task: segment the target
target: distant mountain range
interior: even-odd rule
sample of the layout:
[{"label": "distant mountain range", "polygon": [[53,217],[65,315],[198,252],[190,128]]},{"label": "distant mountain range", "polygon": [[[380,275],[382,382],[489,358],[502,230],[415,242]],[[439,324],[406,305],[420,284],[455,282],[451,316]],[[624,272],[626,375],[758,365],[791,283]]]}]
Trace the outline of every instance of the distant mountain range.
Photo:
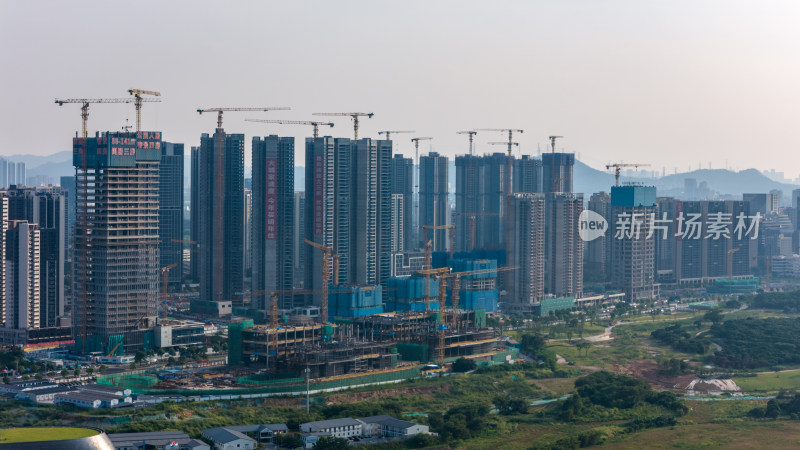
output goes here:
[{"label": "distant mountain range", "polygon": [[[679,197],[683,194],[684,180],[688,178],[695,179],[698,184],[705,182],[709,190],[718,193],[721,198],[740,198],[744,192],[762,193],[777,189],[782,191],[785,199],[790,198],[792,190],[800,187],[796,185],[776,182],[755,169],[749,169],[736,172],[724,169],[703,169],[655,178],[621,177],[621,183],[639,183],[656,186],[659,196],[675,196]],[[40,175],[50,177],[55,183],[59,182],[61,176],[73,176],[72,151],[61,151],[48,156],[28,155],[12,155],[6,158],[16,162],[25,162],[29,177]],[[574,191],[584,193],[587,199],[593,193],[602,191],[609,192],[614,183],[614,175],[608,171],[596,169],[576,160],[574,170]],[[305,190],[305,172],[303,166],[295,166],[295,190],[300,191]],[[190,164],[188,155],[186,155],[185,176],[188,184]],[[449,184],[454,187],[455,169],[452,161],[449,175],[452,179]],[[249,166],[245,171],[249,175]]]}]

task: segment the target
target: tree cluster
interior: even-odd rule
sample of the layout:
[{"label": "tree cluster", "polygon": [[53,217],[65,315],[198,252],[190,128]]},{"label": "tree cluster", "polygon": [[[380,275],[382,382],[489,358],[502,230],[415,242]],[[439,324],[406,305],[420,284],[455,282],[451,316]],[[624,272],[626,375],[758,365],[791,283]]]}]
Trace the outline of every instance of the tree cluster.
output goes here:
[{"label": "tree cluster", "polygon": [[661,329],[655,330],[651,333],[651,337],[665,344],[669,345],[676,350],[688,353],[704,354],[711,345],[711,343],[707,338],[700,336],[695,337],[690,333],[682,328],[679,322]]},{"label": "tree cluster", "polygon": [[773,318],[759,319],[747,318],[749,319],[731,320],[713,326],[711,330],[716,342],[723,348],[716,353],[712,361],[719,366],[741,369],[748,369],[778,365],[800,363],[800,342],[797,338],[800,333],[800,320],[789,318]]}]

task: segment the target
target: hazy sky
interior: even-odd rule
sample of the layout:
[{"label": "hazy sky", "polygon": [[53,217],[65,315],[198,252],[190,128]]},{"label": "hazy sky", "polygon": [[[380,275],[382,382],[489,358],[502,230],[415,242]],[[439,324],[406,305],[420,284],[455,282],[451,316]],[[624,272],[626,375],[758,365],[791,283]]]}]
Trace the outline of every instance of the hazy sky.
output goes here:
[{"label": "hazy sky", "polygon": [[[433,138],[433,149],[447,155],[467,152],[467,138],[454,132],[474,128],[522,128],[521,152],[534,155],[550,134],[565,135],[560,147],[580,154],[581,159],[597,167],[610,161],[645,162],[668,171],[698,166],[775,168],[794,178],[800,171],[800,3],[760,1],[426,1],[291,1],[280,2],[162,1],[0,1],[0,154],[47,154],[68,149],[80,122],[78,105],[55,106],[55,97],[124,97],[131,87],[162,91],[164,103],[144,105],[143,129],[162,130],[167,140],[197,146],[201,132],[213,133],[215,117],[194,112],[200,106],[290,106],[293,111],[226,114],[225,131],[257,135],[276,133],[304,138],[312,131],[303,127],[271,126],[243,122],[245,117],[312,120],[311,112],[360,111],[376,113],[374,118],[362,122],[361,136],[377,137],[377,130],[412,130]],[[116,130],[135,119],[133,105],[93,105],[88,130]],[[503,139],[497,132],[477,135],[478,152],[503,151],[485,143]],[[350,119],[337,119],[332,135],[352,137]],[[398,135],[396,151],[413,153],[409,135]],[[303,165],[303,141],[298,141],[297,161]]]}]

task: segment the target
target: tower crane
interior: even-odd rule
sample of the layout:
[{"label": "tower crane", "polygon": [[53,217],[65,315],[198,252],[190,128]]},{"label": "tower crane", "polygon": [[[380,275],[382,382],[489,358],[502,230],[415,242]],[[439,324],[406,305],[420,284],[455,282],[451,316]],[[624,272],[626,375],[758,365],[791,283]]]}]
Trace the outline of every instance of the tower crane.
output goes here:
[{"label": "tower crane", "polygon": [[434,230],[434,241],[435,239],[435,230],[449,230],[448,234],[450,259],[454,258],[453,257],[454,247],[454,239],[455,225],[449,224],[451,225],[422,225],[421,227],[424,231],[424,237],[423,241],[428,242],[427,234],[428,230]]},{"label": "tower crane", "polygon": [[232,112],[261,111],[266,112],[276,110],[288,110],[288,107],[268,107],[254,108],[225,107],[217,108],[196,109],[199,114],[217,112],[217,131],[215,138],[214,167],[215,184],[217,188],[213,190],[214,198],[212,208],[215,223],[214,225],[212,249],[206,249],[214,252],[213,265],[214,269],[214,280],[212,280],[213,300],[222,300],[224,294],[222,281],[224,276],[222,261],[223,261],[224,235],[223,225],[224,209],[224,189],[222,188],[224,179],[224,160],[223,129],[222,125],[224,112]]},{"label": "tower crane", "polygon": [[348,116],[353,119],[354,127],[354,139],[358,140],[359,121],[359,117],[363,117],[372,118],[374,115],[374,113],[369,113],[352,112],[348,113],[312,113],[313,115],[324,116]]},{"label": "tower crane", "polygon": [[555,153],[555,151],[556,139],[563,138],[563,136],[549,136],[548,139],[550,140],[551,144],[551,153]]},{"label": "tower crane", "polygon": [[619,186],[619,182],[621,174],[621,169],[624,167],[631,167],[635,168],[642,167],[647,167],[651,164],[629,163],[615,163],[606,165],[606,170],[614,169],[615,179],[615,186]]},{"label": "tower crane", "polygon": [[168,276],[169,270],[170,270],[178,266],[177,262],[172,264],[164,267],[160,269],[162,280],[162,318],[166,320],[167,310],[167,296]]},{"label": "tower crane", "polygon": [[323,323],[328,323],[328,295],[330,276],[330,261],[333,256],[334,270],[334,286],[338,285],[339,254],[333,254],[333,248],[305,239],[305,243],[315,248],[319,249],[322,253],[321,282],[322,286],[321,293],[321,311],[320,315]]},{"label": "tower crane", "polygon": [[499,216],[499,213],[481,212],[454,212],[453,215],[456,216],[464,216],[469,218],[470,226],[469,224],[470,240],[470,251],[475,250],[476,226],[476,218],[479,217]]},{"label": "tower crane", "polygon": [[467,134],[469,139],[469,155],[472,156],[474,155],[473,147],[473,143],[474,137],[477,133],[477,131],[458,131],[457,134]]},{"label": "tower crane", "polygon": [[202,109],[198,108],[197,111],[200,114],[211,112],[215,112],[218,114],[217,123],[217,128],[222,130],[222,121],[224,112],[247,112],[254,111],[265,112],[279,110],[290,110],[290,107],[270,107],[254,108],[246,107],[248,108],[234,107],[224,107],[222,108],[210,108]]},{"label": "tower crane", "polygon": [[284,120],[276,120],[254,119],[245,119],[245,121],[251,122],[255,122],[275,124],[302,125],[311,125],[313,128],[313,137],[318,139],[319,135],[319,126],[326,126],[333,127],[334,123],[330,122],[308,121]]},{"label": "tower crane", "polygon": [[[130,103],[134,100],[127,98],[83,99],[55,99],[55,103],[60,106],[69,103],[77,103],[81,105],[82,131],[82,146],[83,144],[81,167],[76,169],[76,179],[78,188],[76,192],[76,206],[78,227],[85,232],[82,234],[83,244],[80,249],[80,259],[82,272],[79,290],[77,297],[79,310],[81,317],[81,352],[86,353],[87,327],[88,293],[87,266],[88,260],[87,249],[92,235],[86,232],[88,225],[88,187],[87,156],[86,152],[88,135],[87,126],[90,104],[97,103]],[[152,99],[141,99],[145,101],[155,101]]]},{"label": "tower crane", "polygon": [[378,131],[378,135],[385,134],[387,140],[391,140],[391,134],[412,133],[416,133],[416,131],[395,131],[388,130],[384,131]]},{"label": "tower crane", "polygon": [[[161,96],[160,92],[138,89],[129,89],[128,92],[129,94],[134,96],[134,101],[136,112],[136,128],[137,132],[141,131],[141,111],[142,103],[145,99],[141,96],[146,95],[159,97]],[[160,99],[151,99],[151,101],[160,102]]]},{"label": "tower crane", "polygon": [[415,148],[415,153],[416,163],[419,167],[419,142],[423,140],[431,140],[434,138],[430,137],[418,137],[416,138],[412,138],[411,141],[414,142]]}]

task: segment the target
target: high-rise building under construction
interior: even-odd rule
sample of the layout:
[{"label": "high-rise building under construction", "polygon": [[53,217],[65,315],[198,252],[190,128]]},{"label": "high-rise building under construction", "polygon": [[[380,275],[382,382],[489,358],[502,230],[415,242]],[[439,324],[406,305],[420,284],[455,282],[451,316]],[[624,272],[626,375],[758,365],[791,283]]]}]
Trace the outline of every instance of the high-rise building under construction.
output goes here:
[{"label": "high-rise building under construction", "polygon": [[[294,138],[271,135],[263,138],[254,137],[252,141],[252,245],[252,282],[254,307],[267,309],[270,292],[276,290],[292,290],[294,286],[294,222],[295,218],[294,183]],[[281,294],[279,300],[281,309],[296,306],[291,303],[293,296]]]},{"label": "high-rise building under construction", "polygon": [[[306,210],[305,239],[330,248],[340,259],[338,274],[339,283],[347,285],[374,285],[383,283],[389,276],[391,268],[391,173],[392,169],[391,140],[362,139],[355,141],[345,138],[322,137],[306,139],[306,177],[305,204]],[[317,291],[321,288],[322,255],[318,249],[305,244],[305,288]],[[319,295],[314,295],[314,304],[320,304]]]},{"label": "high-rise building under construction", "polygon": [[198,274],[200,286],[200,301],[231,301],[234,306],[240,306],[243,302],[241,294],[243,290],[244,274],[244,134],[227,134],[219,127],[213,136],[204,133],[201,137],[201,144],[196,156],[197,162],[197,184],[192,186],[192,190],[197,190],[197,210],[196,223],[192,223],[192,227],[196,227],[199,258],[198,263]]},{"label": "high-rise building under construction", "polygon": [[478,156],[465,155],[456,157],[455,166],[456,170],[455,197],[455,251],[466,251],[471,250],[472,235],[474,231],[475,248],[491,250],[506,250],[505,217],[508,169],[508,155],[501,153],[495,153],[490,155]]},{"label": "high-rise building under construction", "polygon": [[[448,203],[448,173],[449,159],[435,152],[432,152],[420,158],[419,201],[419,227],[448,225],[450,214]],[[421,237],[427,235],[429,240],[433,241],[433,251],[443,252],[448,250],[448,230],[430,230],[426,233],[422,232]],[[426,242],[421,242],[420,247],[424,246]]]},{"label": "high-rise building under construction", "polygon": [[77,138],[73,140],[73,164],[76,168],[76,224],[74,248],[74,296],[73,315],[77,350],[122,354],[148,348],[152,343],[146,342],[146,330],[152,327],[157,311],[159,276],[159,238],[158,193],[161,132],[115,133],[109,132],[87,139]]},{"label": "high-rise building under construction", "polygon": [[510,200],[509,218],[513,224],[510,239],[508,262],[509,266],[517,267],[517,270],[510,271],[507,301],[516,305],[532,305],[544,298],[545,226],[545,194],[539,193],[516,193]]}]

